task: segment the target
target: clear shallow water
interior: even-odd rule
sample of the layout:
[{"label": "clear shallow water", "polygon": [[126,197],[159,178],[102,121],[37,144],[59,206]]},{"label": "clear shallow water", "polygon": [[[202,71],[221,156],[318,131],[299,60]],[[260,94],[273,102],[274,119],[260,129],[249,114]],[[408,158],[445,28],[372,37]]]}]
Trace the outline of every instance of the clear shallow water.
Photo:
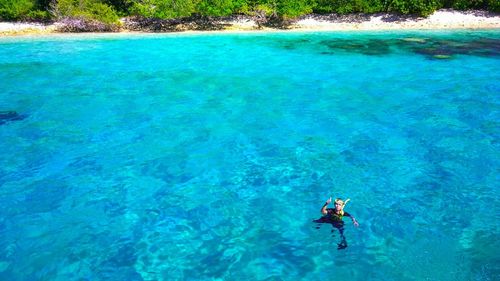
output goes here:
[{"label": "clear shallow water", "polygon": [[[498,167],[499,163],[500,31],[468,32],[343,33],[234,35],[103,37],[53,37],[37,39],[0,38],[0,246],[0,280],[330,280],[498,280],[500,271]],[[312,220],[320,217],[319,208],[329,196],[351,198],[346,210],[357,217],[361,225],[357,229],[346,219],[347,250],[337,250],[339,235],[326,224],[317,229]]]}]

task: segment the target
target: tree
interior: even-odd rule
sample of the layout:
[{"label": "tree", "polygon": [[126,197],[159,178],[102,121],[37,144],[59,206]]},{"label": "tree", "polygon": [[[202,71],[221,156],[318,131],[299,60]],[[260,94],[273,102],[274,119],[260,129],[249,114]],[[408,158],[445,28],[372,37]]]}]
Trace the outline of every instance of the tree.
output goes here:
[{"label": "tree", "polygon": [[98,0],[58,0],[55,6],[55,13],[58,18],[78,18],[88,20],[96,20],[103,23],[108,24],[116,24],[118,21],[118,16],[115,10],[110,6]]},{"label": "tree", "polygon": [[182,17],[186,17],[192,15],[196,10],[197,0],[139,0],[134,2],[131,8],[130,7],[131,14],[141,16],[146,18],[169,19]]},{"label": "tree", "polygon": [[32,11],[35,6],[34,0],[0,0],[0,19],[5,20],[15,20],[26,19],[30,11]]}]

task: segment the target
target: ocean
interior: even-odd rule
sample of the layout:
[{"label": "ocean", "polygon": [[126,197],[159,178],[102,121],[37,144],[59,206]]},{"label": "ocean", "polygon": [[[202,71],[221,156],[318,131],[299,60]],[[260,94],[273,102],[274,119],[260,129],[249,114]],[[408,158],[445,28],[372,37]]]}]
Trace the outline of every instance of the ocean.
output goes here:
[{"label": "ocean", "polygon": [[[499,188],[500,136],[500,30],[466,31],[440,31],[276,33],[97,35],[76,35],[0,38],[0,280],[475,280],[500,280],[500,192]],[[344,210],[357,218],[358,228],[345,216],[344,232],[347,248],[338,248],[341,238],[338,227],[312,222],[321,217],[320,209],[328,197],[350,199]]]}]

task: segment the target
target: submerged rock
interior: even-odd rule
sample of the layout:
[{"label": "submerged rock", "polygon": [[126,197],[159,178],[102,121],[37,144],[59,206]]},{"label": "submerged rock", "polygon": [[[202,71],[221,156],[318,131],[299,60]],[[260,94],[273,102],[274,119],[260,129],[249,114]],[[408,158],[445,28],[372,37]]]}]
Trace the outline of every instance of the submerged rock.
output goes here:
[{"label": "submerged rock", "polygon": [[433,58],[440,59],[450,59],[451,57],[451,55],[434,55]]},{"label": "submerged rock", "polygon": [[420,38],[409,37],[407,38],[400,39],[407,42],[425,43],[426,43],[426,39]]},{"label": "submerged rock", "polygon": [[376,56],[382,55],[386,55],[391,53],[390,46],[386,40],[373,39],[365,40],[356,40],[334,39],[324,40],[320,42],[321,45],[326,46],[329,50],[334,52],[338,51],[360,53],[360,54]]},{"label": "submerged rock", "polygon": [[25,119],[25,115],[21,115],[14,111],[0,111],[0,125],[2,125],[8,122],[13,121],[17,121]]},{"label": "submerged rock", "polygon": [[456,55],[467,55],[487,57],[496,56],[500,55],[500,40],[474,40],[470,41],[464,40],[438,40],[436,39],[432,40],[428,39],[425,43],[411,42],[406,41],[407,46],[401,45],[402,48],[406,48],[415,53],[427,56],[428,58],[435,59],[449,59]]}]

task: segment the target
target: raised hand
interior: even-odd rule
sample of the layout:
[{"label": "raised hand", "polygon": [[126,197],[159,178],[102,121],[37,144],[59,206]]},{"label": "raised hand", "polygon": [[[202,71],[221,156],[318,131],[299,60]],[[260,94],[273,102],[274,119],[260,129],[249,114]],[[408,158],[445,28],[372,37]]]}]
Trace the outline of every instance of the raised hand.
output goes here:
[{"label": "raised hand", "polygon": [[331,196],[326,202],[326,204],[330,204],[332,200]]}]

